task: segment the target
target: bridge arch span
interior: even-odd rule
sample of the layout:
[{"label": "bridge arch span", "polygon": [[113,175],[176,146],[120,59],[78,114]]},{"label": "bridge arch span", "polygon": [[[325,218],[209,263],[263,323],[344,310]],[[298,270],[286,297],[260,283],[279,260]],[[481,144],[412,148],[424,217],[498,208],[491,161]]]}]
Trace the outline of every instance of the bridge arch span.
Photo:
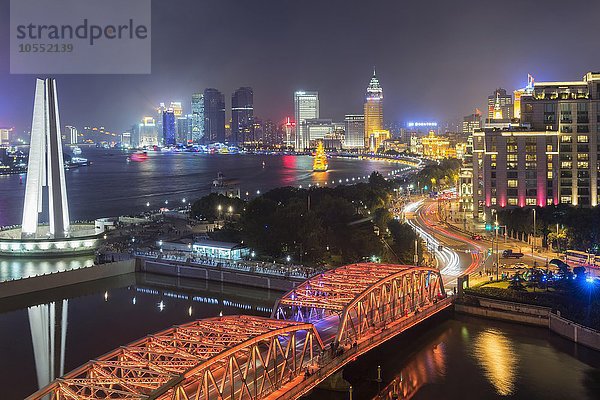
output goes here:
[{"label": "bridge arch span", "polygon": [[229,399],[263,399],[299,375],[323,349],[323,342],[312,324],[250,316],[227,316],[200,320],[171,328],[156,334],[151,335],[115,350],[72,371],[32,395],[28,399],[68,400],[101,398],[106,399],[170,399],[174,400]]},{"label": "bridge arch span", "polygon": [[328,341],[334,341],[340,344],[353,344],[374,328],[383,327],[412,313],[417,313],[423,308],[445,297],[442,278],[438,270],[431,268],[389,264],[360,263],[340,267],[315,276],[311,278],[287,293],[279,300],[273,312],[273,316],[280,319],[319,323],[328,320],[338,318],[335,338],[329,336]]}]

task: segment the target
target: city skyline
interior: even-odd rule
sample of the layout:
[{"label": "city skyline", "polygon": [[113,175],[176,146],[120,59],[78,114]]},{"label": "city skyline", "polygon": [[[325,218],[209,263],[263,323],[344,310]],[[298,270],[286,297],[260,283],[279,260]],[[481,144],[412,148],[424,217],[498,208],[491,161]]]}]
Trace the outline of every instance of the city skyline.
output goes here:
[{"label": "city skyline", "polygon": [[[371,33],[355,27],[362,25],[365,5],[357,4],[351,7],[335,1],[322,6],[318,14],[310,13],[298,5],[283,5],[270,2],[250,5],[220,2],[202,10],[174,16],[163,4],[153,3],[154,15],[164,15],[180,20],[181,24],[168,24],[156,16],[153,26],[155,32],[153,73],[149,75],[97,76],[57,76],[69,101],[64,104],[64,120],[74,126],[103,125],[112,130],[123,131],[164,98],[179,99],[187,104],[192,94],[209,87],[216,87],[228,97],[239,87],[250,86],[255,90],[255,115],[281,122],[294,111],[290,94],[297,90],[318,90],[321,94],[322,114],[339,121],[347,114],[358,113],[362,108],[365,72],[375,65],[386,88],[386,121],[456,119],[471,112],[476,107],[483,109],[485,98],[481,95],[501,86],[509,91],[524,86],[528,72],[542,82],[566,77],[578,79],[581,70],[593,70],[598,61],[592,53],[582,52],[578,58],[566,63],[546,63],[549,47],[573,42],[569,34],[561,36],[558,43],[547,44],[542,40],[544,32],[526,28],[531,14],[553,25],[576,14],[581,26],[588,29],[585,35],[577,35],[577,48],[587,48],[598,28],[589,20],[595,14],[590,9],[598,6],[585,4],[589,12],[581,16],[576,7],[569,7],[560,15],[550,12],[552,5],[545,1],[543,9],[533,4],[490,6],[486,9],[467,1],[427,9],[422,5],[379,4],[374,10],[381,22]],[[15,126],[19,132],[27,128],[31,103],[25,94],[31,91],[31,75],[8,75],[8,60],[0,60],[0,67],[0,122],[0,126]],[[245,25],[237,17],[225,27],[215,26],[216,17],[231,12],[233,7],[243,9],[244,18],[253,21],[273,21],[270,27],[253,29],[239,44],[231,42]],[[306,55],[312,51],[324,61],[301,67],[288,60],[275,64],[268,61],[293,48],[302,33],[307,35],[312,46],[302,45],[297,51]],[[175,65],[161,61],[182,48],[171,43],[195,38],[200,51],[197,62]],[[367,41],[369,45],[362,50],[363,55],[349,63],[328,54],[349,54]],[[479,38],[482,33],[503,27],[510,16],[513,29],[498,36],[486,35],[487,44]],[[204,24],[197,28],[175,29],[196,15],[205,15]],[[202,40],[201,34],[210,29],[223,39],[217,44]],[[302,21],[314,21],[307,33],[302,30]],[[276,27],[281,34],[276,39],[266,33]],[[520,44],[517,39],[526,32],[532,39]],[[183,2],[175,4],[195,10],[200,6]],[[444,101],[447,92],[455,93],[456,101]],[[229,62],[231,56],[239,57],[241,51],[243,62]],[[8,1],[2,0],[0,11],[8,10]],[[0,48],[5,49],[9,43],[0,40]],[[228,44],[240,52],[227,52]],[[8,12],[1,12],[6,26]],[[326,20],[332,20],[332,24],[320,24]],[[415,36],[409,32],[427,32]],[[492,21],[485,15],[496,15]],[[315,39],[328,37],[320,43]]]}]

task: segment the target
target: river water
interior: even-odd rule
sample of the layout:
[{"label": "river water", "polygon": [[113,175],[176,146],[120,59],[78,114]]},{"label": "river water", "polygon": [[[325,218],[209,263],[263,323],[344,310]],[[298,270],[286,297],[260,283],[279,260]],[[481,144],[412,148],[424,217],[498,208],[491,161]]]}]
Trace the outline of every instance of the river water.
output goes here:
[{"label": "river water", "polygon": [[[92,161],[93,165],[65,171],[71,220],[86,220],[105,217],[134,214],[146,211],[148,202],[152,208],[183,206],[182,200],[192,201],[210,192],[212,183],[220,171],[227,178],[238,180],[244,198],[266,190],[281,186],[320,185],[336,183],[352,183],[376,170],[386,174],[401,165],[379,161],[339,158],[330,158],[328,172],[312,172],[312,157],[288,155],[232,155],[162,152],[149,152],[145,162],[127,162],[128,153],[117,150],[108,150],[83,147],[82,156]],[[12,225],[21,223],[25,185],[25,175],[21,184],[19,175],[0,176],[0,226]],[[40,220],[48,220],[44,214]]]},{"label": "river water", "polygon": [[[229,314],[269,315],[279,292],[194,280],[188,280],[144,274],[131,275],[72,286],[0,303],[0,398],[4,400],[19,399],[33,392],[49,380],[117,347],[153,332],[196,319]],[[450,314],[430,320],[424,325],[401,335],[348,365],[342,374],[354,387],[354,399],[371,399],[395,378],[402,377],[403,382],[411,382],[410,393],[413,399],[597,399],[600,353],[573,344],[544,330],[477,319],[454,317]],[[313,400],[348,399],[348,393],[317,390],[308,397]],[[47,339],[49,326],[56,326],[54,345]],[[382,366],[382,384],[376,383],[377,365]],[[54,360],[53,375],[50,361]],[[53,348],[54,358],[48,355]],[[52,309],[55,316],[51,322]],[[60,339],[64,331],[65,340]]]}]

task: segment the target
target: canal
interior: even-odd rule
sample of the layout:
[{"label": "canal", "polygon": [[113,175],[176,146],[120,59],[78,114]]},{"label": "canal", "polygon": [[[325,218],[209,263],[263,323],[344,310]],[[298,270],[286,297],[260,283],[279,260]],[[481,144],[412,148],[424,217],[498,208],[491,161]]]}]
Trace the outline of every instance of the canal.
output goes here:
[{"label": "canal", "polygon": [[[280,292],[195,280],[189,280],[145,274],[132,274],[115,278],[67,287],[0,302],[0,384],[3,400],[20,399],[32,393],[50,380],[112,349],[153,332],[196,319],[231,314],[269,315],[272,307]],[[396,378],[414,399],[593,399],[600,391],[600,353],[578,346],[544,330],[448,314],[428,321],[425,325],[401,335],[346,367],[342,374],[343,378],[354,386],[354,399],[371,399]],[[318,389],[308,396],[309,400],[348,399],[348,391],[333,392]],[[381,366],[382,382],[377,382],[377,366]],[[340,388],[344,390],[344,381],[340,378]],[[54,326],[54,336],[49,333]]]}]

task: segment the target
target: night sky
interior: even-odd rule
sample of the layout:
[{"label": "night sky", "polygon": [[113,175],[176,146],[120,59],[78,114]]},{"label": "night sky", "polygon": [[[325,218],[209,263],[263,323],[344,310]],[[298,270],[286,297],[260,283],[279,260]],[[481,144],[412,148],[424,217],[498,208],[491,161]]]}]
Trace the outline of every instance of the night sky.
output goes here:
[{"label": "night sky", "polygon": [[[384,91],[384,112],[386,121],[457,119],[484,105],[487,97],[498,86],[511,90],[525,85],[528,72],[537,80],[578,80],[589,70],[600,71],[600,0],[509,0],[497,1],[443,0],[439,1],[379,0],[234,0],[166,0],[152,2],[152,75],[57,75],[62,124],[105,126],[110,130],[124,131],[161,101],[182,100],[187,113],[192,92],[213,86],[225,93],[228,109],[232,91],[241,85],[254,87],[255,116],[280,120],[293,113],[292,93],[297,89],[319,90],[321,102],[321,116],[341,119],[345,113],[361,113],[365,90],[375,65]],[[29,128],[34,90],[34,75],[9,75],[9,0],[0,0],[0,126],[14,126],[20,131]]]}]

